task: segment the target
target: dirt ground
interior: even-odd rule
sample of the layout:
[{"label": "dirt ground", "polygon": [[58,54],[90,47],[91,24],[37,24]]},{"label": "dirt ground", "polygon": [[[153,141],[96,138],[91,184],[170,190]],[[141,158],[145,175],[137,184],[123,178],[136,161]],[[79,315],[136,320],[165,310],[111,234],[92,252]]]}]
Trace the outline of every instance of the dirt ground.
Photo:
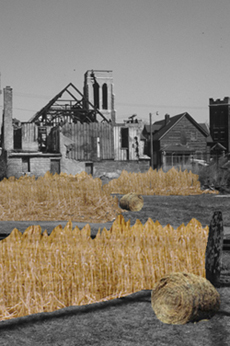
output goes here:
[{"label": "dirt ground", "polygon": [[[158,320],[151,306],[151,291],[140,291],[126,297],[105,302],[82,306],[69,307],[50,313],[42,313],[0,322],[0,346],[27,345],[61,345],[65,346],[82,345],[109,345],[155,345],[159,346],[174,345],[180,346],[184,345],[193,346],[225,346],[230,345],[230,254],[225,252],[223,256],[225,265],[221,278],[222,284],[217,290],[220,294],[221,300],[221,306],[219,312],[210,320],[197,323],[189,323],[185,325],[167,325]],[[230,217],[229,213],[230,197],[220,198],[211,195],[182,197],[172,196],[144,196],[144,208],[139,212],[129,212],[123,213],[126,220],[130,219],[133,225],[138,218],[143,224],[150,216],[154,221],[158,220],[163,226],[169,223],[176,228],[183,223],[187,224],[192,218],[196,218],[204,226],[209,225],[214,210],[222,211],[225,228],[230,227]],[[0,222],[0,233],[10,231],[15,227],[23,232],[31,222],[12,222],[6,223]],[[56,224],[66,225],[66,222],[57,222],[42,223],[36,222],[42,226],[42,230],[47,229],[49,234]],[[91,228],[93,236],[102,225],[94,224]],[[105,225],[108,230],[111,226],[112,222]],[[73,225],[78,224],[73,221]]]},{"label": "dirt ground", "polygon": [[[143,224],[150,218],[155,222],[157,220],[163,225],[171,224],[175,229],[183,223],[186,224],[193,218],[197,219],[204,226],[209,225],[214,211],[218,210],[222,211],[224,227],[230,231],[230,215],[229,211],[230,207],[230,196],[223,196],[222,198],[209,194],[202,194],[204,195],[190,196],[143,196],[144,201],[144,205],[141,211],[137,212],[124,212],[122,213],[126,221],[130,219],[131,225],[133,225],[138,218]],[[29,225],[39,224],[44,232],[45,228],[49,235],[54,227],[60,224],[64,227],[68,220],[68,216],[65,221],[0,221],[0,234],[9,235],[13,228],[16,228],[23,233]],[[95,236],[99,228],[105,227],[109,230],[113,222],[112,219],[110,222],[104,223],[89,223],[91,227],[91,235]],[[73,220],[72,221],[74,228],[77,224],[80,229],[87,223],[80,223]],[[122,196],[121,195],[117,195],[119,201]]]}]

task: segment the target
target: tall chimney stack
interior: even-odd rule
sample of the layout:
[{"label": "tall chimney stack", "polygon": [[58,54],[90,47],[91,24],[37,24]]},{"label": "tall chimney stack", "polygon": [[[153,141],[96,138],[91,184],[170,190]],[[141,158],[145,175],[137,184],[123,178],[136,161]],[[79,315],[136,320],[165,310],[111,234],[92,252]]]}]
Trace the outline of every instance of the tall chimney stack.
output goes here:
[{"label": "tall chimney stack", "polygon": [[12,89],[10,86],[6,86],[3,90],[4,103],[3,116],[3,138],[2,149],[8,151],[13,149],[13,134],[12,115]]}]

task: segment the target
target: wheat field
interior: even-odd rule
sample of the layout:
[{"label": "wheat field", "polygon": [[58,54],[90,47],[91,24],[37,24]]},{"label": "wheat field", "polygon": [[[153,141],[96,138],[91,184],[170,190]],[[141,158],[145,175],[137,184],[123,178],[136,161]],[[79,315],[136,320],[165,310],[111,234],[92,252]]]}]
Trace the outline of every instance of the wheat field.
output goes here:
[{"label": "wheat field", "polygon": [[11,177],[0,182],[0,221],[6,221],[10,220],[21,221],[25,220],[32,221],[42,221],[69,220],[81,222],[105,222],[113,220],[121,210],[119,207],[117,198],[105,193],[102,189],[102,181],[98,178],[94,178],[85,172],[77,174],[75,176],[62,173],[60,175],[47,172],[44,176],[37,179],[35,177],[23,176],[18,179]]},{"label": "wheat field", "polygon": [[[118,199],[110,194],[114,192],[123,194],[133,192],[145,194],[175,195],[202,194],[198,177],[190,172],[172,169],[166,173],[162,171],[154,171],[150,168],[147,173],[130,173],[123,171],[120,177],[103,186],[101,180],[83,172],[74,176],[61,173],[53,175],[47,172],[44,177],[37,178],[25,176],[18,179],[11,177],[0,182],[0,220],[41,220],[70,220],[63,229],[58,225],[49,236],[46,231],[41,233],[41,226],[31,226],[22,234],[15,228],[6,239],[0,241],[0,319],[4,320],[40,312],[47,312],[74,305],[83,305],[116,298],[145,289],[151,289],[158,279],[166,274],[177,271],[189,272],[205,277],[205,252],[209,230],[193,218],[187,226],[183,224],[175,230],[170,224],[163,228],[158,221],[154,223],[150,218],[143,226],[139,220],[131,227],[129,221],[125,222],[118,204]],[[110,230],[99,230],[95,239],[90,238],[91,231],[88,223],[81,231],[78,227],[72,228],[72,221],[99,222],[106,222],[115,219]]]},{"label": "wheat field", "polygon": [[0,221],[7,221],[11,220],[20,221],[43,221],[70,220],[80,222],[105,222],[114,220],[122,211],[119,206],[117,197],[111,195],[112,193],[121,194],[126,194],[131,192],[144,195],[195,195],[205,193],[219,193],[216,191],[201,191],[200,186],[199,177],[191,172],[185,171],[179,171],[173,168],[166,173],[161,170],[157,171],[150,168],[146,173],[130,173],[123,171],[118,179],[114,179],[103,186],[101,179],[92,177],[85,172],[74,175],[64,173],[51,175],[50,171],[37,179],[33,176],[23,176],[18,179],[13,177],[3,179],[0,183]]},{"label": "wheat field", "polygon": [[175,230],[169,225],[162,227],[156,220],[155,224],[150,218],[143,226],[139,220],[131,227],[129,221],[125,222],[123,216],[119,215],[115,220],[110,230],[99,230],[95,239],[90,238],[90,226],[86,225],[81,231],[77,226],[73,230],[71,222],[67,223],[64,229],[58,225],[51,233],[49,237],[46,231],[42,235],[40,226],[30,226],[22,235],[17,229],[13,230],[9,236],[0,242],[0,319],[4,320],[41,312],[49,312],[69,306],[89,304],[121,297],[145,289],[151,289],[154,285],[163,275],[177,271],[189,272],[205,277],[205,252],[208,234],[208,227],[203,229],[200,223],[194,219],[186,226],[182,225]]},{"label": "wheat field", "polygon": [[119,178],[111,180],[109,183],[103,186],[104,191],[109,194],[113,193],[122,194],[128,194],[129,192],[133,192],[137,194],[148,195],[179,195],[183,196],[192,195],[198,195],[204,193],[219,193],[216,191],[212,191],[208,190],[204,191],[201,188],[198,175],[186,170],[184,171],[178,170],[173,167],[169,171],[165,173],[162,169],[154,170],[150,167],[148,171],[144,173],[134,173],[123,170]]}]

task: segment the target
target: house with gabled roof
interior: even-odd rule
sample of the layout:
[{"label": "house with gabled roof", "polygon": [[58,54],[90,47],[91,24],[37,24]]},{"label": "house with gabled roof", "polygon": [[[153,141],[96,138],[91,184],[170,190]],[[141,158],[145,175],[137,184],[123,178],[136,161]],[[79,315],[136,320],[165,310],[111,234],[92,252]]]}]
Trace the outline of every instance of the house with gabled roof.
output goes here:
[{"label": "house with gabled roof", "polygon": [[[192,164],[198,160],[209,161],[210,147],[212,140],[207,127],[205,127],[194,120],[189,113],[185,112],[171,117],[166,113],[164,120],[157,121],[151,126],[152,130],[153,160],[153,164],[154,168],[160,168],[167,169],[172,166],[186,168],[191,168]],[[145,125],[142,136],[142,140],[146,140],[146,153],[150,156],[150,125]]]}]

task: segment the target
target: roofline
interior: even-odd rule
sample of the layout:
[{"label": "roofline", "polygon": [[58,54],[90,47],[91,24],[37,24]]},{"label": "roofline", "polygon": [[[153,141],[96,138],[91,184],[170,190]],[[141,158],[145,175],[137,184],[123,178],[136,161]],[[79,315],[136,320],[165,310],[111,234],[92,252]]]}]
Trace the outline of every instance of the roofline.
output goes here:
[{"label": "roofline", "polygon": [[[84,99],[84,95],[80,92],[78,88],[70,82],[70,83],[57,94],[43,107],[38,111],[30,118],[28,122],[30,123],[35,122],[36,118],[38,117],[40,113],[47,108],[51,107],[63,94],[63,93],[67,91],[68,93],[68,90],[67,90],[70,86],[74,88],[76,92],[78,92],[83,99]],[[96,109],[97,113],[108,123],[109,123],[108,119],[101,113],[99,109]],[[90,106],[94,108],[94,106],[89,100],[85,100]]]},{"label": "roofline", "polygon": [[113,70],[100,70],[90,69],[86,71],[86,73],[90,71],[91,73],[91,71],[100,72],[113,72]]},{"label": "roofline", "polygon": [[194,122],[194,124],[198,129],[199,130],[206,135],[207,138],[209,134],[199,125],[200,124],[195,121],[197,120],[195,120],[191,117],[189,113],[185,112],[181,114],[181,115],[175,123],[168,128],[168,130],[163,133],[158,139],[159,140],[160,140],[175,126],[184,116],[188,115],[190,117],[190,121]]},{"label": "roofline", "polygon": [[177,121],[172,125],[168,128],[168,130],[164,132],[158,140],[161,140],[173,127],[177,124],[179,120],[182,120],[180,119],[187,113],[185,112],[181,114],[181,117],[179,117]]},{"label": "roofline", "polygon": [[230,103],[221,103],[217,104],[209,104],[209,107],[213,107],[226,106],[226,105],[230,106]]},{"label": "roofline", "polygon": [[215,147],[218,147],[223,150],[227,150],[228,149],[221,144],[222,143],[217,142],[217,144],[216,142],[210,150],[212,150],[210,151],[214,150]]}]

